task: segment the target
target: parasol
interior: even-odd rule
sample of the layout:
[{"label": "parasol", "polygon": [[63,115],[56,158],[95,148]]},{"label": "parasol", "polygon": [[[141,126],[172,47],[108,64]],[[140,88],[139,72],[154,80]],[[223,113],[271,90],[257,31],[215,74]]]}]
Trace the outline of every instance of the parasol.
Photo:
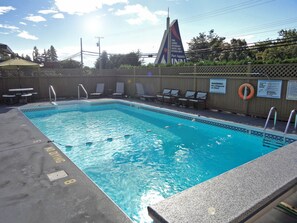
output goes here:
[{"label": "parasol", "polygon": [[39,68],[40,66],[39,64],[29,61],[19,58],[14,58],[5,61],[1,63],[0,64],[0,68],[5,69],[17,69],[18,73],[19,82],[20,84],[20,77],[19,70],[23,68]]}]

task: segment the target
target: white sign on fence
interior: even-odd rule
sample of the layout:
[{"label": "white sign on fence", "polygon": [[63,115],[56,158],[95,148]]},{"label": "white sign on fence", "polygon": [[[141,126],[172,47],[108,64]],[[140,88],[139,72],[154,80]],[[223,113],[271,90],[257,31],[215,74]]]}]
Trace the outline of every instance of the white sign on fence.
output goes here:
[{"label": "white sign on fence", "polygon": [[257,95],[257,97],[275,98],[281,98],[281,92],[282,84],[282,80],[258,80]]},{"label": "white sign on fence", "polygon": [[288,100],[297,100],[297,81],[295,80],[289,80],[287,85],[287,89],[286,98]]},{"label": "white sign on fence", "polygon": [[209,92],[211,93],[215,93],[226,94],[226,79],[210,79],[210,87]]}]

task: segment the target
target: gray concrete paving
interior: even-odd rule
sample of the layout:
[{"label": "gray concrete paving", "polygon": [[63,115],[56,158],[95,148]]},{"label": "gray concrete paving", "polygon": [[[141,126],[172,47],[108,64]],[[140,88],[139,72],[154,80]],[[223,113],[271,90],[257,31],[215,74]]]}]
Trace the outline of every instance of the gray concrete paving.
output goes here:
[{"label": "gray concrete paving", "polygon": [[[88,178],[54,145],[48,142],[47,138],[43,135],[23,116],[21,112],[14,108],[0,107],[0,223],[56,223],[69,222],[73,223],[90,222],[115,223],[117,222],[128,223],[132,221]],[[51,182],[46,174],[54,173],[63,169],[68,176]]]}]

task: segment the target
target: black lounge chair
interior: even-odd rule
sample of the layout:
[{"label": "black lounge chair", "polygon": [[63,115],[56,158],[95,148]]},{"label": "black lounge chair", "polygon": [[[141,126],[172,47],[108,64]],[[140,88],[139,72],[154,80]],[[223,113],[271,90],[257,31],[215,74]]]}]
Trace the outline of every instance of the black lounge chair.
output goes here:
[{"label": "black lounge chair", "polygon": [[178,89],[173,89],[171,90],[169,95],[164,95],[163,100],[166,103],[168,103],[172,104],[176,103],[177,99],[180,95],[180,90]]},{"label": "black lounge chair", "polygon": [[145,94],[144,89],[142,83],[136,83],[136,96],[140,98],[140,99],[147,100],[153,100],[157,97],[156,96]]},{"label": "black lounge chair", "polygon": [[196,96],[194,99],[189,99],[189,103],[193,103],[193,105],[197,104],[197,109],[200,102],[201,103],[204,105],[204,109],[206,108],[207,92],[205,92],[197,91]]},{"label": "black lounge chair", "polygon": [[196,92],[192,90],[187,90],[184,96],[185,97],[182,97],[178,98],[178,103],[181,107],[182,106],[188,107],[189,105],[189,100],[191,99],[195,99]]},{"label": "black lounge chair", "polygon": [[166,96],[170,95],[171,89],[165,88],[164,88],[162,93],[156,95],[157,102],[158,101],[159,101],[163,103],[164,101],[164,96]]}]

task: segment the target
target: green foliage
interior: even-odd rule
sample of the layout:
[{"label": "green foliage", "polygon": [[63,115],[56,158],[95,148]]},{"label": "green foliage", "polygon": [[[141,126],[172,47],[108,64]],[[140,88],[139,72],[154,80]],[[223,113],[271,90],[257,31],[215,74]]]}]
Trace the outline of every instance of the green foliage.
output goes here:
[{"label": "green foliage", "polygon": [[[296,29],[290,29],[288,30],[283,30],[279,31],[279,38],[276,40],[267,40],[255,43],[255,45],[248,46],[247,42],[243,39],[232,39],[229,43],[224,41],[226,37],[220,37],[214,33],[214,30],[210,30],[208,36],[204,33],[199,33],[199,35],[191,40],[189,44],[188,59],[197,65],[204,66],[202,65],[233,64],[246,64],[250,62],[257,64],[261,64],[286,63],[295,62],[297,57],[297,33]],[[176,64],[175,66],[180,66],[180,64]]]},{"label": "green foliage", "polygon": [[119,68],[122,69],[133,69],[134,67],[134,66],[127,64],[122,64],[122,66],[121,64]]},{"label": "green foliage", "polygon": [[[58,62],[58,57],[55,48],[51,45],[49,49],[47,51],[45,48],[42,54],[40,54],[38,48],[35,46],[34,45],[32,56],[33,54],[33,61],[37,63],[43,63],[45,67],[52,67],[52,64]],[[49,64],[49,66],[46,65]],[[57,67],[57,66],[58,65],[54,66]]]},{"label": "green foliage", "polygon": [[55,48],[51,45],[49,50],[47,52],[49,59],[50,62],[57,62],[58,60],[58,58],[57,53]]},{"label": "green foliage", "polygon": [[81,67],[81,63],[77,61],[73,60],[69,59],[71,60],[65,60],[60,62],[60,64],[62,67],[63,68],[69,68],[67,69],[72,68],[79,68]]},{"label": "green foliage", "polygon": [[[126,67],[141,66],[142,62],[140,60],[140,52],[138,51],[135,53],[136,52],[132,52],[128,54],[122,54],[110,55],[108,58],[108,55],[106,51],[103,51],[102,55],[101,53],[101,68],[104,69],[120,68]],[[95,65],[96,69],[99,69],[100,65],[100,61],[98,58],[97,61],[96,60]]]}]

